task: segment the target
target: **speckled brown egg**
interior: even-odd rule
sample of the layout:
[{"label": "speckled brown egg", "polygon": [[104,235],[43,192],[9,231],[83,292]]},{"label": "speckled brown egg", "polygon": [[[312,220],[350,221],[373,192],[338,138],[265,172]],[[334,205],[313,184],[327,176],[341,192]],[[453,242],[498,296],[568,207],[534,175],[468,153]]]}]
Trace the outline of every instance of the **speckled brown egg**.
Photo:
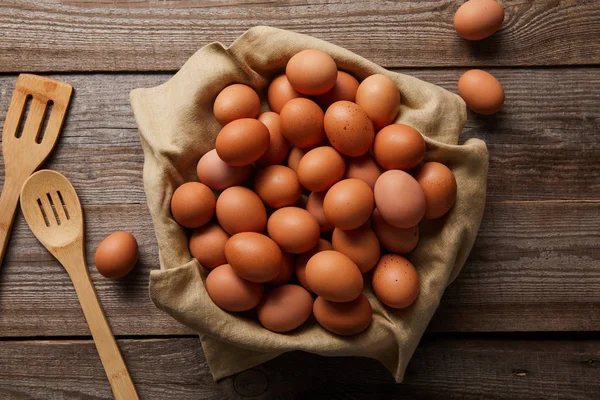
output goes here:
[{"label": "speckled brown egg", "polygon": [[223,89],[217,96],[214,103],[213,110],[214,115],[218,122],[225,125],[234,120],[245,118],[256,118],[260,110],[260,100],[258,94],[249,86],[242,84],[233,84]]},{"label": "speckled brown egg", "polygon": [[365,182],[374,190],[375,183],[384,170],[379,166],[371,155],[367,153],[363,156],[359,157],[349,157],[346,161],[346,171],[344,177],[348,179],[351,178],[359,179]]},{"label": "speckled brown egg", "polygon": [[209,224],[199,228],[195,229],[192,234],[189,243],[190,251],[193,257],[197,259],[204,268],[213,269],[218,266],[226,263],[225,250],[225,245],[230,236],[217,224]]},{"label": "speckled brown egg", "polygon": [[337,251],[331,250],[326,250],[316,254],[309,259],[306,268],[306,276],[307,284],[313,292],[327,300],[338,302],[347,302],[356,299],[361,293],[363,289],[363,278],[359,268],[349,257]]},{"label": "speckled brown egg", "polygon": [[480,40],[490,36],[501,28],[504,18],[504,10],[501,4],[493,0],[470,0],[460,6],[454,16],[454,27],[458,34],[462,37],[469,40]]},{"label": "speckled brown egg", "polygon": [[393,254],[387,254],[381,258],[374,271],[372,278],[373,291],[380,301],[390,307],[398,309],[410,306],[416,299],[419,293],[419,278],[416,270],[411,262],[402,256]]},{"label": "speckled brown egg", "polygon": [[187,228],[197,228],[207,223],[213,217],[215,209],[215,196],[209,187],[199,182],[189,182],[183,184],[176,189],[171,199],[171,212],[175,220],[181,225]]},{"label": "speckled brown egg", "polygon": [[491,74],[482,70],[474,69],[466,72],[462,75],[458,82],[458,91],[469,109],[476,113],[484,115],[490,115],[496,113],[502,108],[504,101],[504,89],[498,80]]},{"label": "speckled brown egg", "polygon": [[216,203],[216,214],[218,222],[223,228],[227,232],[231,235],[242,232],[255,232],[262,233],[265,229],[267,220],[267,216],[265,207],[259,196],[251,190],[244,187],[234,186],[227,189],[220,194]]},{"label": "speckled brown egg", "polygon": [[421,187],[413,177],[404,171],[396,170],[391,170],[383,173],[376,182],[374,192],[375,202],[378,209],[385,221],[394,226],[401,228],[411,228],[418,224],[423,217],[426,207],[425,196]]},{"label": "speckled brown egg", "polygon": [[127,232],[115,232],[106,237],[100,244],[97,249],[95,255],[95,264],[97,269],[100,274],[107,278],[114,279],[119,279],[130,273],[137,263],[138,255],[138,244],[134,236]]},{"label": "speckled brown egg", "polygon": [[318,222],[321,232],[331,232],[334,228],[332,224],[328,221],[323,209],[323,203],[326,192],[311,192],[307,200],[305,209],[312,214]]},{"label": "speckled brown egg", "polygon": [[260,170],[256,176],[254,183],[254,190],[265,204],[272,208],[279,208],[293,205],[297,202],[301,195],[302,188],[300,182],[296,173],[288,167],[281,165],[272,165]]},{"label": "speckled brown egg", "polygon": [[392,79],[382,74],[374,74],[362,81],[357,90],[356,97],[356,102],[365,112],[373,123],[375,130],[379,130],[393,122],[398,114],[401,98],[400,93],[396,85]]},{"label": "speckled brown egg", "polygon": [[439,218],[446,214],[453,206],[455,202],[457,194],[457,184],[453,172],[446,166],[438,162],[428,162],[418,169],[415,175],[415,178],[422,188],[425,195],[426,203],[426,208],[424,218],[431,219]]},{"label": "speckled brown egg", "polygon": [[298,171],[298,167],[301,159],[306,154],[307,150],[296,147],[292,147],[289,153],[287,162],[287,166],[296,172]]},{"label": "speckled brown egg", "polygon": [[327,110],[328,107],[335,102],[344,100],[354,102],[359,83],[352,75],[342,71],[338,71],[336,82],[333,88],[326,93],[315,98],[315,101],[320,105],[323,110]]},{"label": "speckled brown egg", "polygon": [[297,170],[300,183],[307,189],[314,192],[321,192],[327,190],[342,178],[345,172],[346,165],[343,156],[333,148],[328,146],[321,146],[308,151],[301,159]]},{"label": "speckled brown egg", "polygon": [[252,170],[252,166],[248,165],[240,167],[234,167],[229,165],[220,159],[215,149],[213,149],[204,154],[199,161],[197,165],[197,173],[199,180],[210,188],[217,191],[221,191],[231,186],[240,185],[246,181],[250,175]]},{"label": "speckled brown egg", "polygon": [[297,257],[295,265],[295,270],[296,276],[301,285],[307,290],[311,291],[306,279],[306,266],[308,262],[312,256],[322,251],[329,250],[333,250],[332,243],[324,239],[319,239],[318,245],[307,252],[301,254]]},{"label": "speckled brown egg", "polygon": [[285,207],[275,211],[268,219],[267,227],[268,235],[286,252],[295,254],[304,253],[317,245],[319,239],[320,231],[319,226],[315,218],[306,210],[296,207]]},{"label": "speckled brown egg", "polygon": [[282,108],[289,100],[300,97],[305,97],[293,88],[289,82],[285,74],[283,74],[273,79],[269,86],[267,96],[270,109],[276,113],[280,113]]},{"label": "speckled brown egg", "polygon": [[324,116],[323,112],[319,106],[311,100],[304,98],[298,98],[291,100],[285,104],[280,113],[282,134],[290,143],[297,147],[304,148],[311,148],[322,142],[325,137],[323,125],[324,123]]},{"label": "speckled brown egg", "polygon": [[417,246],[419,238],[419,227],[418,225],[408,228],[398,228],[386,222],[376,208],[373,212],[371,219],[371,226],[377,237],[381,245],[387,250],[394,253],[404,254],[412,251]]},{"label": "speckled brown egg", "polygon": [[338,335],[355,335],[363,331],[368,328],[372,320],[372,308],[368,300],[364,295],[360,294],[356,299],[350,302],[338,303],[329,301],[319,296],[315,301],[313,305],[313,313],[318,323],[324,328]]},{"label": "speckled brown egg", "polygon": [[270,136],[269,131],[263,123],[255,119],[247,118],[243,118],[231,122],[224,126],[217,136],[215,147],[218,155],[223,161],[232,166],[241,166],[248,165],[259,159],[267,151],[270,141]]},{"label": "speckled brown egg", "polygon": [[342,230],[337,228],[333,231],[332,240],[333,249],[344,254],[354,261],[362,273],[366,273],[375,267],[380,257],[380,244],[373,230],[366,224],[358,228],[351,230]]},{"label": "speckled brown egg", "polygon": [[289,151],[290,145],[281,132],[281,119],[279,115],[273,112],[265,112],[260,115],[258,119],[261,122],[268,128],[270,136],[269,146],[264,154],[256,161],[256,165],[261,166],[280,164],[285,160]]},{"label": "speckled brown egg", "polygon": [[226,311],[235,312],[247,311],[257,306],[261,301],[263,294],[263,287],[261,284],[248,281],[238,276],[228,263],[215,268],[209,273],[205,283],[206,290],[214,303],[220,308]]},{"label": "speckled brown egg", "polygon": [[425,142],[421,134],[416,130],[408,125],[400,124],[393,124],[385,127],[378,132],[375,139],[373,149],[374,157],[378,164],[386,169],[399,169],[407,171],[414,168],[422,161],[425,154],[426,147]]},{"label": "speckled brown egg", "polygon": [[282,252],[274,241],[265,235],[253,232],[244,232],[233,235],[227,242],[225,248],[225,254],[227,261],[237,274],[248,281],[260,283],[266,282],[276,277],[280,273],[283,260]]},{"label": "speckled brown egg", "polygon": [[307,49],[300,52],[291,57],[286,66],[286,75],[293,88],[299,92],[310,96],[323,94],[332,89],[336,82],[337,76],[337,66],[334,60],[326,53],[322,51],[314,49]]},{"label": "speckled brown egg", "polygon": [[371,215],[374,207],[374,197],[373,192],[367,184],[361,180],[357,179],[344,179],[331,187],[325,196],[323,204],[323,209],[328,221],[333,224],[336,228],[347,230],[355,229],[365,224]]},{"label": "speckled brown egg", "polygon": [[265,328],[274,332],[289,332],[299,327],[308,319],[312,312],[313,305],[313,301],[312,297],[308,291],[299,285],[294,285],[288,284],[277,287],[266,293],[261,303],[257,309],[258,320]]},{"label": "speckled brown egg", "polygon": [[270,280],[265,283],[271,285],[281,285],[290,281],[294,274],[295,267],[295,263],[294,256],[288,253],[282,252],[283,259],[281,269],[279,274],[275,278]]},{"label": "speckled brown egg", "polygon": [[374,129],[371,121],[363,109],[356,104],[348,101],[338,101],[330,106],[325,113],[324,122],[324,127],[327,138],[333,147],[341,153],[348,156],[354,157],[361,156],[367,153],[373,144],[374,138]]}]

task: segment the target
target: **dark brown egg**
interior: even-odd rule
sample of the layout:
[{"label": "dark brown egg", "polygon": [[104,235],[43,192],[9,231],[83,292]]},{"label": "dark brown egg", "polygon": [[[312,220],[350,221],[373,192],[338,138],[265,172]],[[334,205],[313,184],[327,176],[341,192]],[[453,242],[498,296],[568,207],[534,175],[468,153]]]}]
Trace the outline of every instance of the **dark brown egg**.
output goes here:
[{"label": "dark brown egg", "polygon": [[300,161],[305,154],[306,154],[307,150],[298,148],[299,147],[292,147],[289,153],[287,162],[287,166],[293,170],[294,170],[297,174]]},{"label": "dark brown egg", "polygon": [[273,279],[265,283],[271,285],[281,285],[285,283],[289,282],[294,274],[295,266],[295,261],[293,255],[288,253],[282,252],[283,260],[280,273]]},{"label": "dark brown egg", "polygon": [[301,286],[288,284],[274,288],[265,295],[257,310],[257,315],[260,323],[266,328],[274,332],[289,332],[299,327],[308,319],[312,312],[313,300],[309,292]]},{"label": "dark brown egg", "polygon": [[341,303],[331,302],[319,296],[315,301],[313,307],[313,312],[316,320],[322,327],[338,335],[355,335],[367,329],[372,320],[372,308],[368,300],[364,295],[360,294],[355,300],[349,302]]},{"label": "dark brown egg", "polygon": [[108,278],[113,279],[119,279],[131,272],[137,262],[138,256],[138,245],[136,239],[129,232],[115,232],[104,239],[97,248],[95,255],[95,264],[99,273]]},{"label": "dark brown egg", "polygon": [[196,228],[202,226],[212,219],[215,209],[215,198],[213,193],[209,187],[199,182],[188,182],[178,187],[173,194],[170,205],[172,214],[175,220],[181,225],[187,228]]},{"label": "dark brown egg", "polygon": [[345,178],[352,178],[359,179],[365,182],[373,189],[378,178],[384,171],[375,161],[373,157],[368,153],[360,157],[349,157],[346,161],[346,169]]},{"label": "dark brown egg", "polygon": [[310,212],[314,216],[318,223],[320,228],[321,232],[329,232],[333,230],[333,225],[328,220],[324,212],[323,207],[323,203],[326,192],[312,192],[308,197],[306,204],[306,210]]},{"label": "dark brown egg", "polygon": [[333,249],[344,254],[357,264],[362,273],[366,273],[376,265],[380,257],[380,245],[376,235],[370,227],[366,224],[356,229],[350,230],[342,230],[337,228],[333,231],[332,240]]}]

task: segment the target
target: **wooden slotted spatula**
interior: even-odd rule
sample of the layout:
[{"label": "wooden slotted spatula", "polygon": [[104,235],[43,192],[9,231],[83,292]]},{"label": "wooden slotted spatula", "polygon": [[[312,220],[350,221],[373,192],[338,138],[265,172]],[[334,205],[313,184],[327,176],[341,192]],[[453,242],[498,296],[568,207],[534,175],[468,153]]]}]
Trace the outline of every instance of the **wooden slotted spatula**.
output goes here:
[{"label": "wooden slotted spatula", "polygon": [[[24,182],[43,162],[51,152],[57,141],[70,100],[72,92],[72,86],[66,83],[30,74],[22,74],[18,77],[16,87],[5,120],[2,136],[2,145],[5,168],[5,179],[0,200],[0,266],[1,266],[15,214],[20,190]],[[25,121],[24,116],[27,102],[30,102],[30,108]],[[46,127],[42,130],[42,125],[47,112]]]},{"label": "wooden slotted spatula", "polygon": [[39,240],[63,266],[71,278],[113,392],[117,400],[125,399],[129,400],[138,398],[134,385],[99,302],[89,275],[85,261],[84,238],[84,221],[81,205],[74,188],[64,176],[55,171],[41,170],[32,175],[24,184],[21,193],[21,207],[25,218],[33,233]]}]

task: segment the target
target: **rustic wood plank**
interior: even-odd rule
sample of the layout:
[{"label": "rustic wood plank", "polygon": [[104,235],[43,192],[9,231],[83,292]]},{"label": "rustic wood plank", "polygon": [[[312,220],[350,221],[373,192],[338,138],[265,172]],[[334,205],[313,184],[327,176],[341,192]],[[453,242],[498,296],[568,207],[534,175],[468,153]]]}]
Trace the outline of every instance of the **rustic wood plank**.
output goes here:
[{"label": "rustic wood plank", "polygon": [[219,41],[228,44],[246,30],[257,25],[269,25],[312,35],[347,48],[384,66],[392,66],[545,65],[596,64],[600,62],[600,3],[592,0],[538,0],[532,1],[504,0],[506,15],[504,26],[496,35],[482,42],[471,43],[460,38],[452,28],[453,15],[463,0],[386,2],[341,0],[334,2],[289,0],[285,2],[244,0],[234,2],[219,0],[199,3],[191,0],[165,4],[148,1],[111,2],[108,8],[104,2],[95,3],[84,0],[72,0],[65,2],[9,0],[1,4],[0,72],[35,71],[135,71],[177,70],[199,47],[213,41]]},{"label": "rustic wood plank", "polygon": [[[444,398],[563,398],[594,399],[600,387],[600,342],[596,340],[567,341],[555,340],[538,341],[486,340],[471,339],[463,340],[425,336],[408,367],[404,384],[395,384],[387,371],[376,361],[364,358],[326,358],[299,352],[286,354],[263,365],[217,383],[212,381],[197,338],[134,340],[118,340],[142,399],[224,399],[289,399],[312,398],[343,399]],[[6,400],[40,398],[49,399],[78,398],[112,399],[111,393],[93,344],[90,340],[62,341],[0,341],[0,396]]]}]

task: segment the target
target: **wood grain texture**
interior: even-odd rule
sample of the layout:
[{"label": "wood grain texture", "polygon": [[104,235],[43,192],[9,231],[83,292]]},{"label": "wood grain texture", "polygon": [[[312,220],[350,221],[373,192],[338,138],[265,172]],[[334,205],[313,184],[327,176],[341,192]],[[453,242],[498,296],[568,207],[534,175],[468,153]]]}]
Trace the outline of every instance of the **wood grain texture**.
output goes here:
[{"label": "wood grain texture", "polygon": [[2,29],[0,40],[0,72],[35,71],[143,71],[176,70],[198,49],[209,42],[218,41],[228,44],[250,27],[258,25],[269,25],[311,35],[342,46],[386,67],[396,66],[540,65],[596,64],[600,62],[600,4],[593,0],[574,1],[570,0],[504,0],[506,18],[502,29],[495,35],[481,42],[469,42],[459,38],[451,21],[462,0],[385,2],[340,0],[334,2],[289,0],[284,2],[268,1],[236,1],[212,0],[206,3],[187,0],[177,2],[133,1],[107,3],[75,0],[61,2],[10,0],[0,6],[0,25]]},{"label": "wood grain texture", "polygon": [[[404,384],[394,384],[389,373],[376,361],[364,358],[326,358],[299,352],[286,354],[263,365],[217,383],[212,381],[197,338],[126,340],[119,340],[142,399],[301,399],[305,398],[330,399],[467,398],[505,399],[510,398],[565,398],[594,399],[600,387],[600,344],[598,340],[569,341],[459,340],[425,336],[408,367]],[[92,343],[87,340],[75,341],[0,341],[0,397],[7,400],[40,398],[47,399],[78,398],[111,399],[111,394]]]}]

